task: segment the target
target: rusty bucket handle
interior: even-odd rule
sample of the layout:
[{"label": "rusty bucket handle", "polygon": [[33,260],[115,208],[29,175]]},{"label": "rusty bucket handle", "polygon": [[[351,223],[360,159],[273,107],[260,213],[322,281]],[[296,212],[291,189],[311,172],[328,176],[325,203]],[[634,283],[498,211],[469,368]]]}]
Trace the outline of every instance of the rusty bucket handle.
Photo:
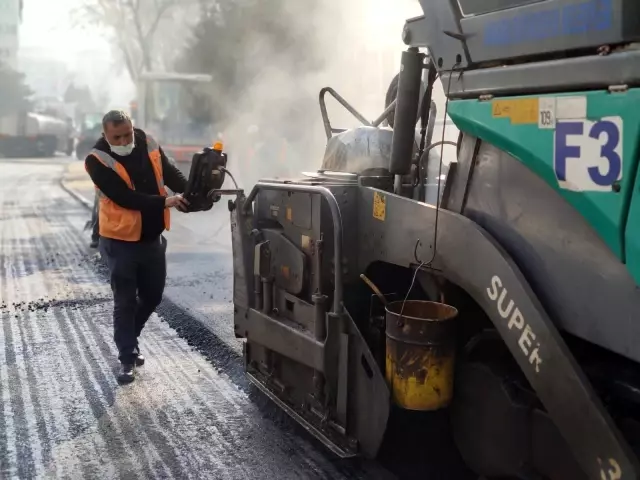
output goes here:
[{"label": "rusty bucket handle", "polygon": [[377,286],[365,275],[361,273],[360,277],[371,289],[381,301],[385,308],[387,307],[389,303]]}]

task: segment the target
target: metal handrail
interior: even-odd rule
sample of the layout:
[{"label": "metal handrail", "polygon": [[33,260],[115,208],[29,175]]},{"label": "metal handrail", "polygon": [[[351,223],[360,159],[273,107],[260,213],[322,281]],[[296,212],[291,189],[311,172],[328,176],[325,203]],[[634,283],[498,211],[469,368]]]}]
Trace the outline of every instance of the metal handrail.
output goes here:
[{"label": "metal handrail", "polygon": [[371,122],[369,121],[342,97],[331,87],[326,87],[321,90],[319,96],[320,107],[327,139],[331,139],[332,135],[335,131],[331,126],[326,106],[325,97],[326,93],[330,93],[343,107],[357,119],[366,126],[372,126]]},{"label": "metal handrail", "polygon": [[386,120],[389,114],[393,111],[395,111],[396,104],[398,99],[394,99],[391,103],[385,110],[377,119],[372,122],[372,126],[377,127],[385,120]]},{"label": "metal handrail", "polygon": [[260,190],[264,189],[295,192],[320,194],[327,200],[331,213],[333,222],[334,250],[334,279],[333,314],[340,314],[342,311],[343,289],[342,272],[342,249],[343,233],[341,213],[336,198],[328,188],[319,186],[264,182],[258,182],[251,191],[246,200],[243,207],[243,213],[249,213],[249,208]]},{"label": "metal handrail", "polygon": [[[320,91],[319,98],[321,113],[325,132],[328,140],[331,139],[334,133],[341,133],[347,130],[345,129],[333,128],[329,118],[325,100],[325,95],[329,93],[348,111],[365,126],[374,127],[379,127],[393,110],[395,110],[397,100],[395,99],[384,111],[381,115],[372,122],[368,120],[331,87],[325,87]],[[436,119],[433,125],[445,125],[449,123],[454,123],[449,119]]]}]

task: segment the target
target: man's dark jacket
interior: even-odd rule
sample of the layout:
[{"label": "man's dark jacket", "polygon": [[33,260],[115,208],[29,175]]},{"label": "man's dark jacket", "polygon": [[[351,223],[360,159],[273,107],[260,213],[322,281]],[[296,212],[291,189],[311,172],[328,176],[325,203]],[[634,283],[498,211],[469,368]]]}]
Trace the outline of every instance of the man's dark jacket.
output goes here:
[{"label": "man's dark jacket", "polygon": [[[139,129],[134,129],[135,141],[135,148],[129,156],[120,156],[113,153],[104,137],[97,141],[94,148],[109,154],[124,167],[130,177],[135,189],[131,190],[115,171],[104,165],[92,155],[87,156],[85,163],[88,172],[95,185],[110,199],[122,208],[141,211],[142,215],[142,234],[140,242],[151,242],[157,240],[164,230],[163,214],[165,206],[165,197],[161,196],[159,190],[148,153],[145,133]],[[166,156],[160,147],[165,186],[177,193],[184,193],[187,181],[185,177],[180,171]]]}]

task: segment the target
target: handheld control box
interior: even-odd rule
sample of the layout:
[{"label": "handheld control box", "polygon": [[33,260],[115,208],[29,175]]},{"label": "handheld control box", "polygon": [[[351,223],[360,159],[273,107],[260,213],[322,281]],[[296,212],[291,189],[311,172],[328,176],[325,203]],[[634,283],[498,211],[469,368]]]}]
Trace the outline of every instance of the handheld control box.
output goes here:
[{"label": "handheld control box", "polygon": [[188,200],[189,204],[188,212],[205,211],[210,210],[216,202],[220,200],[220,195],[210,195],[211,191],[220,189],[224,183],[225,177],[224,167],[227,165],[227,155],[222,150],[222,145],[218,143],[212,148],[207,147],[193,156],[187,187],[184,194],[184,198]]}]

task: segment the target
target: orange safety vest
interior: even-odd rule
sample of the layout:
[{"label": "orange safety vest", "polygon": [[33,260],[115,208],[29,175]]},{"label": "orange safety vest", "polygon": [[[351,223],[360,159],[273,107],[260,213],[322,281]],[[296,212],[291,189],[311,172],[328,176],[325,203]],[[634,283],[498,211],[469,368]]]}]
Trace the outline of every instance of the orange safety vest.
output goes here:
[{"label": "orange safety vest", "polygon": [[[95,186],[99,201],[99,234],[104,237],[118,240],[134,242],[140,240],[142,232],[142,218],[141,211],[126,209],[118,205],[101,192],[97,186]],[[162,161],[158,143],[148,134],[146,138],[149,159],[152,165],[161,196],[168,196],[163,180]],[[101,163],[115,171],[125,182],[130,189],[136,190],[124,166],[107,153],[93,148],[89,154],[97,158]],[[170,209],[164,208],[164,225],[166,230],[170,230]]]}]

